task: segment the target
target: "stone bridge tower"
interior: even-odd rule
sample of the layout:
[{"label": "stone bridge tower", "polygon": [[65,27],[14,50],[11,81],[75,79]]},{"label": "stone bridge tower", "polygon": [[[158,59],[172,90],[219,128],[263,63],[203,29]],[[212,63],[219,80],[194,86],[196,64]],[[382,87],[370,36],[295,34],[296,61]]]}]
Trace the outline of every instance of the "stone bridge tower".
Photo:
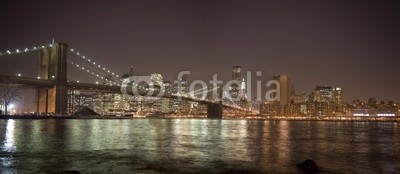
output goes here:
[{"label": "stone bridge tower", "polygon": [[39,74],[38,78],[46,80],[50,80],[54,82],[54,86],[49,88],[39,88],[37,92],[37,112],[48,113],[63,114],[67,114],[67,59],[68,45],[61,43],[55,43],[51,47],[47,47],[41,50],[39,57],[40,61],[39,70]]}]

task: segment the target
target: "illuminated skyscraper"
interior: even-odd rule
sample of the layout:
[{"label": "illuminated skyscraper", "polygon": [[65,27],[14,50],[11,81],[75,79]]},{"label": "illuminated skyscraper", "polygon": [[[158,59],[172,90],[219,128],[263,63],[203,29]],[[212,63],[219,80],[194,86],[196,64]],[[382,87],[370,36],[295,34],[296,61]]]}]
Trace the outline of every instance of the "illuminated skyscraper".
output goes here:
[{"label": "illuminated skyscraper", "polygon": [[236,81],[236,83],[232,83],[230,88],[231,88],[229,92],[230,92],[231,97],[234,99],[238,98],[240,89],[240,83],[242,79],[242,72],[241,67],[236,65],[237,66],[233,66],[232,73],[232,80]]},{"label": "illuminated skyscraper", "polygon": [[344,111],[344,107],[343,98],[342,88],[333,88],[330,86],[321,86],[317,85],[311,95],[311,100],[313,103],[313,114],[315,115],[322,116],[339,115],[343,115]]},{"label": "illuminated skyscraper", "polygon": [[239,93],[240,99],[245,100],[247,99],[246,84],[245,80],[243,79],[242,79],[240,87],[240,91]]},{"label": "illuminated skyscraper", "polygon": [[335,106],[335,113],[338,114],[342,114],[344,113],[344,109],[343,94],[342,88],[334,88],[333,91],[333,99]]},{"label": "illuminated skyscraper", "polygon": [[240,81],[242,78],[242,71],[241,66],[236,66],[238,65],[234,66],[233,65],[232,78],[234,80],[236,80],[240,82]]}]

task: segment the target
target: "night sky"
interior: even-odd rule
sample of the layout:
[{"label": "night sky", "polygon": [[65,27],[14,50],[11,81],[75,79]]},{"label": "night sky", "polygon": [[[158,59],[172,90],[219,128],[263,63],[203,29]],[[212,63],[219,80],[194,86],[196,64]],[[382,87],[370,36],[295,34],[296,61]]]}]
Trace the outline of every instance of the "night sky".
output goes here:
[{"label": "night sky", "polygon": [[[167,80],[174,80],[180,70],[191,70],[190,80],[200,79],[209,81],[216,72],[223,81],[231,78],[232,65],[241,65],[244,70],[253,71],[253,76],[257,70],[264,72],[261,80],[266,81],[279,74],[286,74],[290,76],[297,92],[310,92],[317,84],[343,88],[346,102],[358,98],[366,101],[371,95],[379,99],[400,101],[399,61],[400,57],[400,1],[341,1],[327,0],[305,1],[258,1],[242,0],[196,1],[192,0],[170,1],[165,0],[121,1],[26,1],[0,0],[0,52],[10,49],[30,47],[50,43],[53,37],[59,42],[63,42],[120,74],[128,72],[132,64],[138,74],[144,75],[154,72],[161,72]],[[0,74],[15,74],[19,72],[34,76],[38,64],[37,53],[28,53],[21,56],[0,56]],[[81,71],[70,68],[70,80],[80,80],[94,83],[90,75],[80,75]]]}]

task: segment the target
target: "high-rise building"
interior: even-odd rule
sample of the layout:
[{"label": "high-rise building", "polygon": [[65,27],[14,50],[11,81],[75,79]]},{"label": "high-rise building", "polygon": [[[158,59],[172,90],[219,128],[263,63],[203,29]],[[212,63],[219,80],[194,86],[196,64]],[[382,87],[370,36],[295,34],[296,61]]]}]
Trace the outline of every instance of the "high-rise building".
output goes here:
[{"label": "high-rise building", "polygon": [[343,93],[342,88],[333,88],[330,86],[324,85],[326,86],[321,86],[317,85],[311,95],[311,102],[313,102],[314,107],[313,105],[314,110],[313,114],[316,115],[321,116],[338,115],[342,115],[344,114],[344,110]]},{"label": "high-rise building", "polygon": [[244,77],[241,82],[239,94],[239,96],[241,100],[246,100],[247,98],[246,83],[244,79]]},{"label": "high-rise building", "polygon": [[236,80],[240,82],[240,81],[242,78],[242,71],[241,66],[235,65],[237,66],[233,66],[232,77],[233,80]]},{"label": "high-rise building", "polygon": [[344,113],[344,109],[343,94],[342,88],[339,88],[337,87],[333,89],[333,100],[335,107],[335,114],[342,114]]},{"label": "high-rise building", "polygon": [[240,87],[240,83],[242,79],[242,71],[241,67],[236,65],[237,66],[233,66],[232,71],[232,80],[236,81],[236,83],[232,83],[230,87],[230,92],[229,90],[230,96],[234,99],[235,99],[239,97]]},{"label": "high-rise building", "polygon": [[280,84],[280,99],[279,97],[280,105],[283,107],[287,107],[290,105],[291,91],[291,83],[290,78],[286,75],[277,75],[279,76],[274,76],[273,79],[274,80],[278,81]]},{"label": "high-rise building", "polygon": [[330,86],[324,85],[326,86],[321,86],[317,85],[314,90],[311,94],[310,99],[311,97],[312,106],[311,104],[312,111],[312,115],[323,116],[327,116],[331,115],[333,109],[332,109],[334,105],[333,102],[333,88]]},{"label": "high-rise building", "polygon": [[[180,80],[175,81],[172,87],[172,94],[177,95],[184,95],[188,93],[189,91],[189,85],[188,81],[180,79]],[[183,100],[178,98],[179,99],[173,99],[172,104],[172,111],[175,112],[181,112],[188,113],[190,109],[190,104],[187,100]]]}]

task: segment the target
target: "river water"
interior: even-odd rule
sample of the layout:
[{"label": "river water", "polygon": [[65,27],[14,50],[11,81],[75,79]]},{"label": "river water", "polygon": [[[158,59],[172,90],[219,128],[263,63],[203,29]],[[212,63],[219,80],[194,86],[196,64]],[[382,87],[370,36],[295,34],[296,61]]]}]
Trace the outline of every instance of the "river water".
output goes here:
[{"label": "river water", "polygon": [[0,120],[0,170],[4,173],[56,173],[71,170],[76,170],[82,173],[231,173],[238,172],[283,173],[301,173],[295,166],[306,159],[314,159],[319,166],[327,173],[400,173],[400,123],[367,122],[279,121],[249,120],[172,119],[111,119],[11,120]]}]

